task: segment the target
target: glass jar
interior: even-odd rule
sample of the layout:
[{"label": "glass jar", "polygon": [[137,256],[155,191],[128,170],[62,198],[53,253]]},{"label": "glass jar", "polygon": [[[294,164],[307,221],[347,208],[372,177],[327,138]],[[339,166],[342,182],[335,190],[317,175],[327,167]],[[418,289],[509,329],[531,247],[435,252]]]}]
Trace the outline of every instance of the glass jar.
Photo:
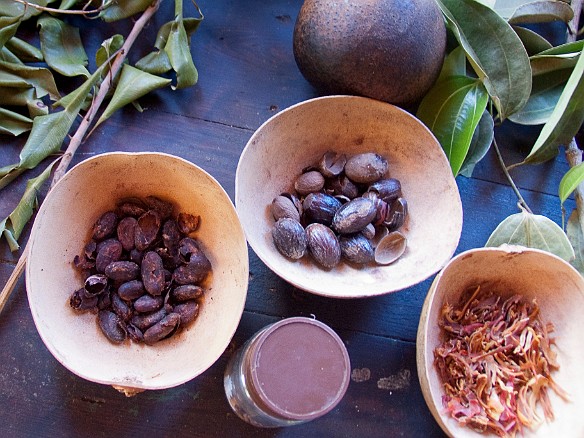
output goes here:
[{"label": "glass jar", "polygon": [[302,317],[285,319],[265,327],[258,332],[233,354],[225,370],[224,385],[227,398],[234,412],[243,420],[258,427],[280,427],[300,424],[322,416],[334,408],[340,401],[347,390],[350,379],[350,362],[346,348],[339,336],[328,326],[314,319]]}]

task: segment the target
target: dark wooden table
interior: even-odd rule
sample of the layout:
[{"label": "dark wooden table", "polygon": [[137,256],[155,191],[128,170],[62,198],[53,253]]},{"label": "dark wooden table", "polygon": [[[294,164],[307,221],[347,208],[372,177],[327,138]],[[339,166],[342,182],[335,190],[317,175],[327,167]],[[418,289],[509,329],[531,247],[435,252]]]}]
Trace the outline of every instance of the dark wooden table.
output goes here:
[{"label": "dark wooden table", "polygon": [[[39,337],[31,316],[23,278],[19,281],[0,318],[0,436],[38,436],[308,436],[354,437],[395,436],[418,437],[443,436],[422,397],[416,370],[416,334],[422,304],[432,279],[400,292],[374,298],[355,300],[336,300],[315,296],[294,288],[275,275],[250,251],[249,289],[244,313],[230,348],[204,374],[174,389],[144,392],[130,399],[108,386],[88,382],[71,373],[53,358]],[[300,75],[292,54],[292,32],[302,0],[216,0],[199,2],[206,18],[192,40],[192,52],[201,77],[195,88],[180,91],[160,90],[140,102],[146,111],[139,113],[130,105],[101,126],[76,154],[73,164],[99,153],[114,151],[161,151],[184,157],[214,175],[233,199],[235,170],[241,151],[256,128],[269,117],[291,105],[319,94]],[[282,429],[257,429],[245,423],[232,412],[225,397],[221,378],[232,351],[262,327],[284,317],[313,315],[335,329],[346,344],[354,371],[370,370],[369,380],[353,379],[343,400],[331,413],[308,424]],[[500,220],[518,211],[515,197],[498,164],[495,154],[491,152],[476,168],[473,178],[457,177],[464,210],[464,224],[457,253],[483,245]],[[561,211],[556,185],[568,166],[562,154],[553,162],[537,168],[522,167],[512,173],[531,209],[561,224]],[[527,130],[504,124],[496,132],[508,164],[522,160],[537,135],[537,129]],[[0,218],[5,218],[19,201],[27,179],[36,174],[34,170],[0,193]],[[1,138],[0,167],[16,161],[24,139]],[[0,284],[5,284],[20,254],[10,252],[4,240],[0,244]],[[127,35],[128,23],[116,28],[113,24],[101,36],[93,27],[84,29],[83,38],[97,45],[111,29]],[[173,2],[164,1],[155,28],[172,18]],[[27,241],[30,225],[26,228],[21,242]]]}]

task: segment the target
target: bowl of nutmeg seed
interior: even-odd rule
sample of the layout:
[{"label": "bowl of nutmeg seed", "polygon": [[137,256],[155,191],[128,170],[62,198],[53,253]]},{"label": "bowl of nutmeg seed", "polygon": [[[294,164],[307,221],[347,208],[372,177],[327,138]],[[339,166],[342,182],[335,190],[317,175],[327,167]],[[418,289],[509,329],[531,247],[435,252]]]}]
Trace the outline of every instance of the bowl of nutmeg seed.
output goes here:
[{"label": "bowl of nutmeg seed", "polygon": [[459,241],[462,225],[462,207],[456,183],[444,152],[433,134],[416,118],[404,110],[390,104],[364,97],[338,95],[315,98],[294,105],[269,118],[251,137],[241,155],[236,172],[235,205],[249,244],[261,260],[278,276],[302,290],[327,297],[348,298],[376,296],[405,289],[426,279],[440,270],[453,255]]},{"label": "bowl of nutmeg seed", "polygon": [[26,271],[26,284],[32,316],[42,340],[58,361],[75,374],[90,381],[110,385],[130,396],[143,390],[169,388],[190,380],[208,369],[224,352],[237,328],[244,308],[248,282],[248,256],[246,240],[234,206],[226,192],[212,176],[191,162],[168,154],[148,152],[138,153],[113,152],[94,156],[76,165],[50,190],[42,204],[32,227]]}]

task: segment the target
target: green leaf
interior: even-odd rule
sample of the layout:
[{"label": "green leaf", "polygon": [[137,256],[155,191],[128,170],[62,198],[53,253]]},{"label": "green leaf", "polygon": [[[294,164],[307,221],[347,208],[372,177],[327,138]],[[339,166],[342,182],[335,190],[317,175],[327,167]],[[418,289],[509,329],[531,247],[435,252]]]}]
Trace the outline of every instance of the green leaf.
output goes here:
[{"label": "green leaf", "polygon": [[575,209],[569,217],[566,229],[566,233],[575,253],[575,258],[569,263],[582,275],[584,275],[584,234],[579,223],[577,211]]},{"label": "green leaf", "polygon": [[562,203],[566,202],[565,201],[572,193],[584,179],[584,163],[582,163],[569,169],[563,177],[560,182],[558,191],[561,202]]},{"label": "green leaf", "polygon": [[[21,21],[27,21],[30,17],[38,15],[43,12],[39,9],[31,6],[27,6],[22,3],[17,2],[13,0],[0,0],[0,10],[3,16],[14,17],[21,17]],[[52,0],[28,0],[28,3],[32,5],[47,6]]]},{"label": "green leaf", "polygon": [[198,79],[198,72],[193,62],[190,50],[189,42],[182,18],[181,16],[177,16],[171,28],[164,50],[168,56],[171,65],[177,76],[177,84],[173,88],[179,89],[191,86],[197,83]]},{"label": "green leaf", "polygon": [[62,0],[59,6],[59,9],[65,10],[69,10],[79,2],[79,0]]},{"label": "green leaf", "polygon": [[15,112],[2,108],[0,108],[0,133],[14,135],[12,136],[17,136],[21,134],[30,130],[32,126],[33,121],[29,118]]},{"label": "green leaf", "polygon": [[475,166],[487,153],[493,141],[494,135],[494,121],[490,113],[486,109],[482,115],[480,120],[474,132],[468,152],[460,171],[462,175],[471,178]]},{"label": "green leaf", "polygon": [[458,46],[450,52],[445,58],[440,74],[436,82],[437,83],[450,78],[454,76],[466,76],[466,56],[462,46]]},{"label": "green leaf", "polygon": [[34,67],[18,64],[14,64],[0,61],[0,86],[24,88],[31,86],[35,88],[37,99],[49,94],[52,99],[59,99],[59,93],[52,74],[48,69],[40,67]]},{"label": "green leaf", "polygon": [[532,164],[544,161],[557,154],[559,145],[565,145],[570,142],[577,132],[584,121],[584,56],[580,56],[578,61],[559,99],[557,104],[548,121],[544,126],[531,151],[524,161]]},{"label": "green leaf", "polygon": [[470,63],[477,75],[484,83],[486,88],[498,111],[501,121],[523,107],[529,98],[531,87],[531,69],[527,53],[520,39],[510,25],[494,11],[485,5],[472,0],[436,0],[443,12],[449,25],[457,39],[466,52]]},{"label": "green leaf", "polygon": [[142,70],[152,74],[159,75],[169,72],[172,68],[168,56],[165,51],[161,50],[157,50],[150,53],[142,58],[136,63],[136,67]]},{"label": "green leaf", "polygon": [[[170,33],[175,22],[176,21],[170,21],[161,26],[157,34],[156,40],[154,45],[156,49],[162,50],[165,46],[169,38]],[[197,30],[203,19],[202,11],[199,8],[198,10],[200,17],[188,17],[182,19],[185,30],[188,38]]]},{"label": "green leaf", "polygon": [[6,47],[2,47],[0,51],[0,61],[6,62],[8,63],[19,64],[23,65],[24,63]]},{"label": "green leaf", "polygon": [[449,160],[454,175],[458,174],[467,154],[476,127],[487,105],[488,97],[482,83],[478,80],[462,76],[458,76],[436,84],[426,95],[420,105],[416,116],[425,123],[434,134],[442,146]]},{"label": "green leaf", "polygon": [[496,247],[505,244],[518,245],[530,248],[534,248],[550,252],[567,261],[571,261],[575,256],[574,251],[566,235],[560,227],[547,217],[540,215],[535,215],[524,211],[508,217],[498,225],[489,238],[485,246],[490,247]]},{"label": "green leaf", "polygon": [[2,47],[15,35],[20,23],[20,17],[18,16],[13,17],[9,16],[0,16],[0,47]]},{"label": "green leaf", "polygon": [[63,106],[64,110],[34,118],[32,129],[25,144],[21,150],[19,163],[6,166],[0,170],[0,190],[25,170],[33,168],[50,155],[59,152],[62,144],[87,96],[100,77],[104,66],[102,66],[88,79],[79,87],[56,103]]},{"label": "green leaf", "polygon": [[13,53],[17,56],[24,62],[39,62],[43,61],[43,57],[42,53],[39,49],[23,40],[16,37],[12,37],[6,44],[6,47]]},{"label": "green leaf", "polygon": [[102,65],[110,59],[123,45],[124,41],[124,37],[120,34],[116,34],[102,42],[102,43],[96,53],[95,60],[96,58],[96,64],[98,67]]},{"label": "green leaf", "polygon": [[521,40],[526,50],[529,55],[533,55],[538,53],[553,48],[552,44],[538,33],[526,28],[519,26],[514,25],[512,28],[517,34]]},{"label": "green leaf", "polygon": [[117,110],[156,89],[168,85],[172,80],[163,78],[148,73],[126,64],[122,69],[119,81],[113,96],[108,105],[95,125],[96,127],[112,115]]},{"label": "green leaf", "polygon": [[108,6],[104,10],[100,12],[99,17],[107,22],[117,21],[123,19],[144,11],[154,2],[151,0],[126,0],[118,2],[110,2]]},{"label": "green leaf", "polygon": [[21,106],[25,106],[29,100],[34,100],[34,88],[31,87],[27,88],[14,88],[8,92],[0,92],[0,105]]},{"label": "green leaf", "polygon": [[573,55],[577,56],[581,52],[584,47],[584,40],[580,40],[578,41],[566,43],[550,48],[539,53],[539,55]]},{"label": "green leaf", "polygon": [[12,252],[20,248],[17,241],[26,225],[32,217],[34,210],[38,204],[37,196],[42,186],[47,180],[55,163],[59,160],[57,159],[52,162],[38,177],[28,180],[24,195],[23,196],[16,207],[7,218],[0,222],[0,235],[5,237]]},{"label": "green leaf", "polygon": [[53,17],[48,16],[44,16],[37,21],[40,28],[40,39],[41,51],[47,64],[53,69],[59,73],[68,77],[83,76],[87,78],[91,75],[85,67],[88,63],[88,59],[82,44],[79,32],[79,29]]},{"label": "green leaf", "polygon": [[509,22],[514,24],[525,23],[542,23],[556,21],[561,21],[568,23],[573,17],[574,13],[570,5],[562,1],[546,0],[542,0],[538,1],[533,1],[519,7],[514,11],[512,16],[508,20]]}]

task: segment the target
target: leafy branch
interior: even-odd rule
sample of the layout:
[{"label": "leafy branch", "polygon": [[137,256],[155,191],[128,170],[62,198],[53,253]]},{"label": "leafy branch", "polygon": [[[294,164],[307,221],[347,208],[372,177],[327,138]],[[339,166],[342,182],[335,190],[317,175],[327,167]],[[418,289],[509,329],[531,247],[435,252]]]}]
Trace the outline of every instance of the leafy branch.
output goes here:
[{"label": "leafy branch", "polygon": [[[522,0],[511,2],[488,0],[436,0],[442,11],[447,27],[459,44],[447,55],[440,78],[420,104],[417,115],[435,134],[445,151],[455,175],[470,176],[475,164],[481,160],[493,144],[506,176],[518,198],[521,212],[504,220],[491,235],[487,244],[513,243],[531,246],[553,252],[571,262],[584,274],[584,169],[581,153],[574,138],[584,120],[584,41],[577,41],[578,22],[582,9],[582,0]],[[542,163],[556,157],[561,146],[565,148],[571,168],[560,184],[559,193],[562,203],[576,189],[576,209],[568,222],[567,234],[549,219],[532,213],[512,179],[510,171],[517,166]],[[521,125],[541,125],[541,131],[528,154],[521,163],[506,167],[499,152],[494,136],[495,125],[507,119]],[[555,46],[531,28],[552,22],[563,22],[566,26],[566,42]],[[579,222],[580,226],[574,227],[573,221]]]},{"label": "leafy branch", "polygon": [[[12,0],[0,13],[0,104],[21,107],[21,112],[0,108],[0,132],[17,136],[30,131],[20,154],[20,162],[0,168],[0,191],[25,171],[35,168],[51,155],[59,154],[59,159],[52,161],[39,176],[28,181],[25,193],[14,211],[0,223],[0,237],[4,237],[13,251],[19,248],[18,240],[22,231],[31,218],[38,203],[37,196],[42,186],[49,178],[54,165],[60,161],[51,181],[51,188],[63,177],[77,149],[87,137],[89,128],[101,110],[101,115],[94,127],[106,120],[117,110],[154,90],[172,84],[172,72],[176,80],[173,90],[195,85],[199,77],[190,53],[189,37],[198,27],[203,18],[202,12],[195,3],[199,17],[184,18],[182,0],[175,0],[175,15],[173,20],[163,25],[158,32],[153,52],[143,58],[133,67],[127,63],[127,57],[135,41],[158,10],[162,0],[138,0],[122,4],[106,0],[97,9],[89,10],[90,1],[80,10],[71,10],[77,1],[62,1],[59,9],[45,7],[51,0],[36,4],[22,0]],[[87,57],[77,28],[54,16],[76,14],[84,15],[98,13],[104,21],[121,20],[140,13],[126,39],[117,34],[103,42],[96,54],[97,69],[91,75],[87,70]],[[40,50],[15,36],[20,23],[31,18],[36,19],[39,28]],[[82,76],[87,79],[76,89],[61,98],[52,72],[71,77]],[[0,313],[24,267],[27,253],[25,248],[12,274],[0,295]],[[78,116],[82,114],[89,100],[89,105],[63,154],[61,150]],[[28,67],[25,60],[44,61],[48,67]],[[54,100],[51,112],[43,99]],[[101,107],[109,99],[106,107],[102,112]],[[22,114],[28,108],[29,117]]]}]

